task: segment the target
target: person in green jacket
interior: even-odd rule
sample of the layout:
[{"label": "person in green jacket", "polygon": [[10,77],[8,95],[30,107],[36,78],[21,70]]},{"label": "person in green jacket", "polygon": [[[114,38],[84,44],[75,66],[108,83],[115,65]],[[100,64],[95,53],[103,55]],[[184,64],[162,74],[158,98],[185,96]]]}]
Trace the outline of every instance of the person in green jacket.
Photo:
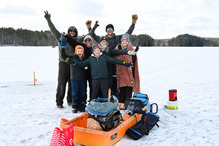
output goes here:
[{"label": "person in green jacket", "polygon": [[[67,44],[63,46],[61,45],[61,41],[59,40],[62,34],[62,33],[59,32],[54,25],[51,20],[51,14],[48,13],[48,11],[44,11],[45,15],[44,16],[47,21],[49,27],[52,34],[57,42],[58,46],[59,58],[59,62],[58,79],[58,83],[56,95],[56,104],[58,108],[63,108],[63,100],[65,95],[66,85],[68,83],[67,102],[70,107],[72,103],[72,95],[71,91],[72,91],[71,87],[70,76],[70,67],[68,63],[66,63],[62,56],[62,49],[64,46],[67,55],[71,56],[75,51],[75,47],[70,46],[72,45]],[[74,39],[81,44],[85,36],[78,37],[78,31],[76,27],[72,26],[70,26],[67,31],[68,33],[67,35],[73,39]],[[87,35],[92,35],[93,32],[94,34],[94,30],[99,26],[96,22],[96,24],[93,28]]]},{"label": "person in green jacket", "polygon": [[131,63],[127,63],[117,59],[115,59],[106,55],[102,53],[100,48],[98,45],[94,45],[92,48],[92,54],[87,60],[80,62],[74,60],[70,58],[66,58],[66,62],[68,62],[74,64],[75,66],[82,67],[90,66],[91,71],[92,85],[92,91],[91,100],[94,99],[98,98],[98,93],[101,92],[104,99],[108,97],[109,84],[108,67],[108,63],[123,65],[127,67],[133,66],[132,65]]}]

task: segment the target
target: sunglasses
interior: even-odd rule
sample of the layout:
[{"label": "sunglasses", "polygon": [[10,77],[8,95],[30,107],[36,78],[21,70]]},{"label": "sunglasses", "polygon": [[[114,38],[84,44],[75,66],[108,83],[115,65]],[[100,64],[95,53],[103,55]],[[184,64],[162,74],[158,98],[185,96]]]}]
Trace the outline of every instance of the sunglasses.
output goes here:
[{"label": "sunglasses", "polygon": [[107,31],[113,31],[113,29],[112,28],[108,28]]},{"label": "sunglasses", "polygon": [[68,32],[72,32],[76,33],[76,30],[73,29]]},{"label": "sunglasses", "polygon": [[85,42],[90,41],[92,40],[89,38],[85,40]]}]

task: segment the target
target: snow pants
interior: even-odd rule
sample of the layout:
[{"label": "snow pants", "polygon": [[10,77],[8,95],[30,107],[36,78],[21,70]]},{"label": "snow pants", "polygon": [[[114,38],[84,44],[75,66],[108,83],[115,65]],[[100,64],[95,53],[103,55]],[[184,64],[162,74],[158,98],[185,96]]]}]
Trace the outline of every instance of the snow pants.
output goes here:
[{"label": "snow pants", "polygon": [[61,62],[60,60],[59,64],[58,79],[58,83],[56,97],[56,104],[59,105],[63,105],[63,101],[65,94],[66,88],[66,84],[68,83],[67,100],[68,103],[72,103],[72,94],[70,78],[70,65],[64,62]]}]

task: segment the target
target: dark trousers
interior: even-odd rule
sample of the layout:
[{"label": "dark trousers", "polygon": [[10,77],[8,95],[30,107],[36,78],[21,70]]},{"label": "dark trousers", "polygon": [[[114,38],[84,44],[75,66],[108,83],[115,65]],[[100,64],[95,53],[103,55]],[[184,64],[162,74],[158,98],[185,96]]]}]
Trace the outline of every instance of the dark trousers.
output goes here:
[{"label": "dark trousers", "polygon": [[119,99],[119,103],[125,103],[125,100],[128,99],[132,98],[132,92],[133,88],[128,86],[124,87],[120,87],[119,90],[120,88]]},{"label": "dark trousers", "polygon": [[82,111],[85,107],[86,101],[86,92],[87,84],[87,80],[71,80],[72,90],[72,108]]},{"label": "dark trousers", "polygon": [[97,95],[100,95],[100,92],[103,98],[108,98],[109,83],[108,79],[94,79],[96,80],[92,80],[92,92],[91,101],[92,99],[96,99],[100,96]]},{"label": "dark trousers", "polygon": [[73,102],[72,101],[71,87],[70,76],[70,65],[64,62],[61,62],[60,60],[59,64],[58,79],[58,83],[56,97],[56,104],[59,105],[63,105],[63,100],[65,95],[66,87],[67,82],[68,84],[67,101],[69,103]]},{"label": "dark trousers", "polygon": [[112,81],[110,86],[111,86],[112,95],[116,96],[117,98],[119,95],[119,89],[117,87],[117,77],[112,77],[111,79]]}]

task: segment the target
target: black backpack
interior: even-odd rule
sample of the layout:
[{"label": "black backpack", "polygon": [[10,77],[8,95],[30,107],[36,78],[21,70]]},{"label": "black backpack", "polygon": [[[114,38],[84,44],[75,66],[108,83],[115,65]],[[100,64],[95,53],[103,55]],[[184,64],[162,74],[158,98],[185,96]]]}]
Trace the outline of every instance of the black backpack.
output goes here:
[{"label": "black backpack", "polygon": [[142,117],[140,121],[132,127],[127,130],[126,134],[131,138],[135,140],[141,139],[140,138],[144,135],[148,135],[150,130],[156,125],[159,127],[160,126],[156,123],[159,121],[159,116],[151,112],[149,112],[146,114],[141,110],[143,109],[136,107],[138,108],[135,108],[133,112],[135,113],[139,113],[142,114]]}]

